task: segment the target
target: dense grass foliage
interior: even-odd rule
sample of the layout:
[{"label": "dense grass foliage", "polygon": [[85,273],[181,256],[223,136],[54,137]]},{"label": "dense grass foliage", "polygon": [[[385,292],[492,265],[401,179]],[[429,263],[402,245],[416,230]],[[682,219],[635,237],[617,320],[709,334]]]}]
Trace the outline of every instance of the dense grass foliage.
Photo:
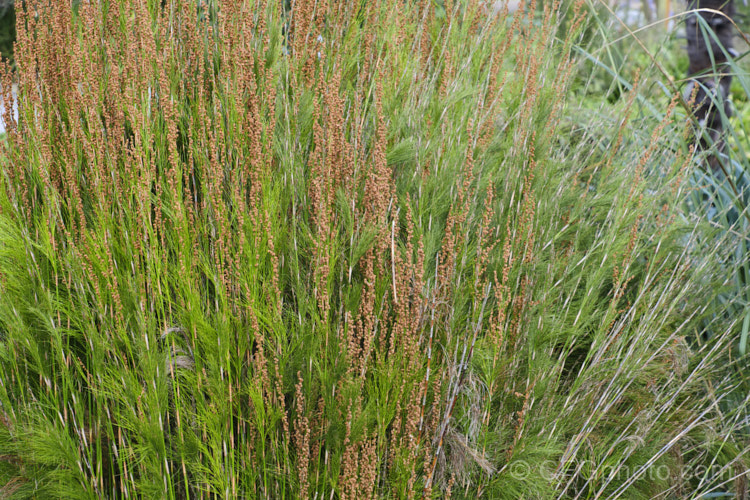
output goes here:
[{"label": "dense grass foliage", "polygon": [[6,138],[0,193],[0,495],[4,498],[647,498],[697,498],[705,494],[743,494],[748,447],[737,415],[721,403],[737,386],[729,372],[740,321],[718,298],[728,285],[721,258],[732,239],[681,208],[697,166],[685,140],[690,131],[675,98],[666,106],[644,105],[647,74],[597,111],[579,107],[572,92],[587,26],[585,6],[550,3],[495,15],[483,1],[341,2],[297,0],[285,8],[278,2],[110,1],[70,3],[27,0],[17,10],[18,41],[15,48],[20,114]]},{"label": "dense grass foliage", "polygon": [[13,46],[15,39],[15,9],[11,7],[3,8],[0,3],[0,55],[11,60],[13,59]]}]

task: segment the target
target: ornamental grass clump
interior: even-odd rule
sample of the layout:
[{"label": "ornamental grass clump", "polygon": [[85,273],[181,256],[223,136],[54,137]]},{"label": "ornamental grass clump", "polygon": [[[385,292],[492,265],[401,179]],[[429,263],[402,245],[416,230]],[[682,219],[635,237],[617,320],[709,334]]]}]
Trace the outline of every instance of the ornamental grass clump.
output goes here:
[{"label": "ornamental grass clump", "polygon": [[716,314],[723,278],[714,262],[722,244],[695,252],[703,226],[680,215],[693,154],[680,146],[684,124],[673,104],[659,114],[641,111],[639,85],[600,115],[578,112],[570,90],[579,67],[575,49],[587,25],[584,3],[523,4],[512,14],[476,1],[261,2],[173,0],[75,3],[28,0],[17,6],[16,74],[5,68],[3,90],[18,79],[19,117],[7,113],[0,200],[0,492],[4,498],[542,498],[613,497],[636,498],[740,490],[747,448],[717,405],[729,381],[717,377],[730,351],[737,320]]}]

